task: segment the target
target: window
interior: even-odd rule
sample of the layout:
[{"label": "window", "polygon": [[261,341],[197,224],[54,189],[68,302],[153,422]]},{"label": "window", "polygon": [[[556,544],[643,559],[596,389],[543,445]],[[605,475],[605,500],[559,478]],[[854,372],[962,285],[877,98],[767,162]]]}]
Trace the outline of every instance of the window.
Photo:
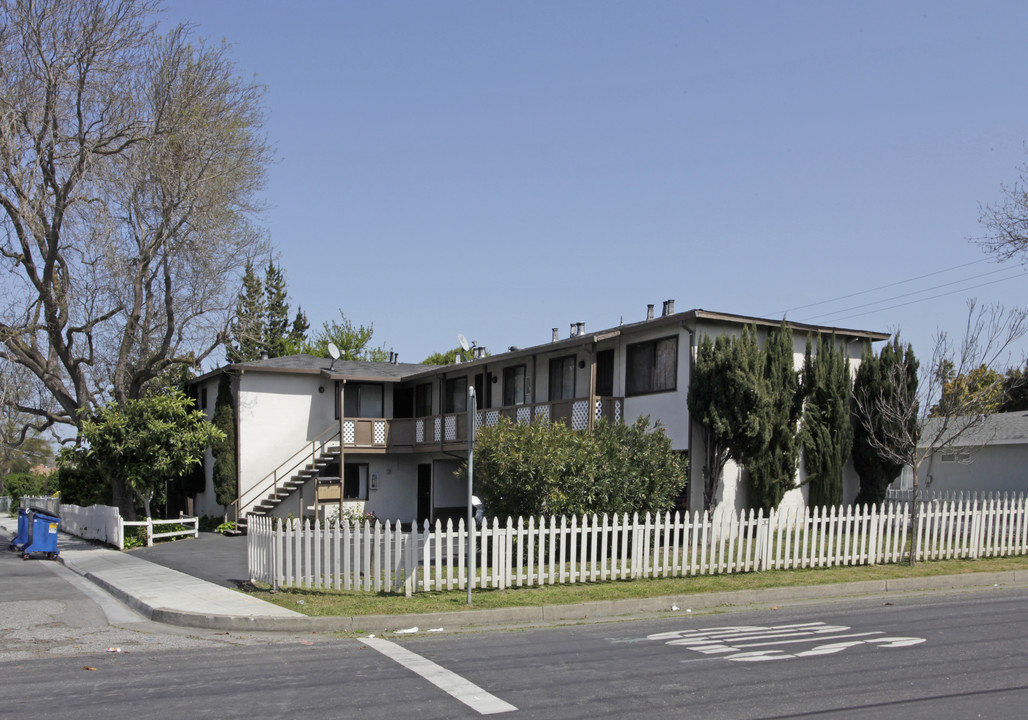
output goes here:
[{"label": "window", "polygon": [[432,415],[432,383],[426,383],[417,385],[415,392],[415,417],[423,417]]},{"label": "window", "polygon": [[199,406],[201,410],[206,410],[208,406],[208,391],[206,387],[202,387],[200,391]]},{"label": "window", "polygon": [[627,347],[626,362],[626,395],[633,395],[662,392],[675,391],[677,384],[677,354],[678,338],[674,336],[641,343],[632,344]]},{"label": "window", "polygon": [[368,489],[369,467],[368,463],[345,463],[344,467],[342,496],[344,500],[366,500],[368,496]]},{"label": "window", "polygon": [[609,349],[597,352],[596,357],[596,380],[595,391],[598,396],[614,396],[614,350]]},{"label": "window", "polygon": [[467,411],[467,377],[455,378],[445,380],[444,413],[462,413]]},{"label": "window", "polygon": [[576,357],[572,355],[559,358],[551,359],[549,365],[549,401],[575,399],[575,371]]},{"label": "window", "polygon": [[526,403],[526,387],[525,383],[526,373],[526,365],[519,365],[512,367],[503,368],[503,406],[521,405]]},{"label": "window", "polygon": [[[379,418],[384,417],[384,388],[381,384],[347,383],[343,387],[345,417],[358,418]],[[339,392],[336,393],[337,415],[338,419],[338,402]]]}]

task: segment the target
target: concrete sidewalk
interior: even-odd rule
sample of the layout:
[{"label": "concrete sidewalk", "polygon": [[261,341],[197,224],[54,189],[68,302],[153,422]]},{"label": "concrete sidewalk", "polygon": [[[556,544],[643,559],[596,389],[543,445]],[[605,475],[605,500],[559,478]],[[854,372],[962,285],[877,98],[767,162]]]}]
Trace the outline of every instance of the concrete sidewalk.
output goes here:
[{"label": "concrete sidewalk", "polygon": [[[903,593],[990,588],[1028,588],[1028,571],[1015,571],[867,581],[839,584],[774,588],[761,590],[706,593],[540,607],[518,607],[421,614],[342,617],[311,617],[250,597],[242,593],[142,559],[62,532],[58,538],[59,562],[102,587],[151,620],[179,626],[218,630],[314,632],[385,632],[407,627],[457,629],[540,625],[604,619],[610,620],[668,616],[741,608],[766,608],[822,601],[896,596]],[[4,515],[0,517],[0,551],[5,551],[17,531],[17,519]]]}]

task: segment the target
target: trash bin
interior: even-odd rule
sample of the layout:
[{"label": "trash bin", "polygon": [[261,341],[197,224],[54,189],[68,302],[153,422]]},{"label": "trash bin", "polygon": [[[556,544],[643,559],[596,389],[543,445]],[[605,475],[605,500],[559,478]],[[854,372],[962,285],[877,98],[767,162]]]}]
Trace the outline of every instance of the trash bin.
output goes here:
[{"label": "trash bin", "polygon": [[24,559],[28,560],[32,552],[46,553],[49,559],[55,559],[59,553],[57,545],[58,532],[60,523],[59,518],[44,513],[36,509],[31,509],[28,514],[29,519],[28,523],[29,529],[27,542],[20,547]]},{"label": "trash bin", "polygon": [[9,549],[13,551],[19,548],[17,546],[27,544],[29,536],[29,512],[26,508],[18,507],[18,527],[17,534],[10,544]]}]

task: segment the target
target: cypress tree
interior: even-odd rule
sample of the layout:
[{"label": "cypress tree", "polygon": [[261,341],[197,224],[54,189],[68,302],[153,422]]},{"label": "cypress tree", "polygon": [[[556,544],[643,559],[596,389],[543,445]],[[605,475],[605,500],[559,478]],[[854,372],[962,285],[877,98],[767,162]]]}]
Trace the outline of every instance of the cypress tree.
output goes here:
[{"label": "cypress tree", "polygon": [[214,458],[213,473],[213,482],[216,502],[226,507],[236,500],[238,491],[236,453],[236,413],[231,391],[230,376],[223,372],[219,380],[218,392],[212,424],[222,432],[224,437],[212,444],[212,454]]},{"label": "cypress tree", "polygon": [[[853,463],[860,480],[860,490],[855,502],[859,504],[878,505],[884,501],[887,488],[902,473],[903,465],[894,459],[906,455],[901,445],[905,439],[916,437],[917,413],[888,412],[886,418],[879,410],[884,407],[893,407],[917,398],[918,376],[918,363],[909,344],[904,347],[897,336],[881,349],[877,358],[870,349],[866,350],[854,380],[854,418]],[[893,426],[906,417],[907,429]],[[865,413],[857,414],[858,406],[866,409]]]},{"label": "cypress tree", "polygon": [[834,335],[828,337],[818,334],[817,353],[813,354],[812,341],[808,339],[803,372],[803,392],[805,399],[801,437],[809,488],[808,505],[812,507],[841,505],[843,501],[843,469],[852,449],[853,429],[850,423],[849,403],[851,387],[848,363],[844,350],[838,344]]},{"label": "cypress tree", "polygon": [[749,503],[751,507],[769,510],[778,506],[784,495],[795,483],[798,449],[797,433],[802,401],[798,387],[798,378],[793,359],[793,334],[784,319],[780,328],[769,333],[763,352],[763,387],[768,399],[763,406],[764,416],[762,420],[767,441],[746,462],[749,480]]}]

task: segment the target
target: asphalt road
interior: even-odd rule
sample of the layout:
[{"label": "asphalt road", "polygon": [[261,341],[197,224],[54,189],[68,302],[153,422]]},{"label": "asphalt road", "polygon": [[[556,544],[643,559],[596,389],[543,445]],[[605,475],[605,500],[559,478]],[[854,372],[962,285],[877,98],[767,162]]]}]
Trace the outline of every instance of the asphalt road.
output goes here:
[{"label": "asphalt road", "polygon": [[149,548],[137,548],[129,552],[148,561],[159,564],[225,587],[238,588],[249,582],[249,573],[247,563],[247,539],[245,535],[227,536],[210,532],[200,532],[198,539],[188,538],[161,543]]},{"label": "asphalt road", "polygon": [[678,617],[656,621],[622,622],[504,633],[430,634],[390,636],[386,642],[297,637],[278,645],[99,655],[87,659],[61,657],[0,664],[0,703],[4,716],[119,720],[154,714],[257,719],[310,714],[330,718],[469,718],[497,710],[511,718],[799,718],[1022,718],[1028,705],[1028,595],[1020,589],[941,595],[809,606],[778,611]]}]

